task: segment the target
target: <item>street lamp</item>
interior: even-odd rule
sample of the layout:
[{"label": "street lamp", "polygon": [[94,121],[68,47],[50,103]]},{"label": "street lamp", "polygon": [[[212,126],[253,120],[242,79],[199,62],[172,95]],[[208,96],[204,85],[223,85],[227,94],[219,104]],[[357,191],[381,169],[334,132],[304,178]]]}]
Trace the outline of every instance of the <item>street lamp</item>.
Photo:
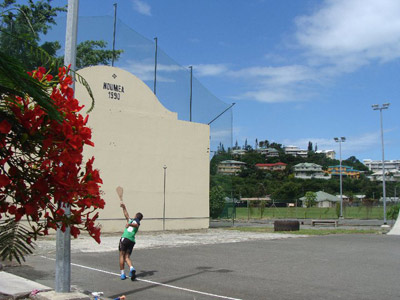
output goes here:
[{"label": "street lamp", "polygon": [[382,176],[383,196],[384,218],[384,225],[387,225],[386,214],[386,196],[385,177],[385,166],[384,151],[384,147],[383,128],[383,123],[382,110],[384,109],[388,109],[390,104],[391,103],[385,103],[380,106],[377,104],[372,105],[372,109],[375,110],[379,110],[380,112],[380,124],[381,134],[382,154]]},{"label": "street lamp", "polygon": [[342,162],[341,147],[341,143],[346,141],[346,139],[345,137],[341,137],[339,138],[335,137],[334,140],[339,143],[339,147],[340,163],[340,214],[339,218],[343,218],[343,199],[342,182]]}]

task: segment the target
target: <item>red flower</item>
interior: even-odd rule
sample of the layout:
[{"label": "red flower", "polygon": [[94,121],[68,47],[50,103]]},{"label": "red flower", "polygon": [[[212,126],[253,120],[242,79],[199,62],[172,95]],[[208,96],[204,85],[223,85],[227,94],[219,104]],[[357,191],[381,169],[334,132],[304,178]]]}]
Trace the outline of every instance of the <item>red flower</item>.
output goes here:
[{"label": "red flower", "polygon": [[59,216],[63,216],[64,214],[64,210],[61,208],[59,208],[56,212],[57,215]]},{"label": "red flower", "polygon": [[11,129],[11,125],[5,120],[3,120],[0,124],[0,133],[4,134],[8,134],[9,133]]},{"label": "red flower", "polygon": [[[85,171],[82,170],[83,150],[84,145],[95,146],[91,140],[92,133],[90,128],[86,127],[88,116],[83,116],[79,113],[83,107],[74,96],[74,92],[71,86],[73,82],[68,69],[60,67],[58,77],[53,78],[45,68],[41,67],[29,74],[48,87],[51,99],[63,118],[61,123],[50,119],[45,111],[30,97],[15,97],[9,101],[4,101],[4,107],[12,114],[17,126],[11,126],[5,119],[0,124],[0,146],[3,150],[0,159],[0,166],[5,166],[8,161],[13,160],[13,166],[8,169],[8,173],[0,174],[0,219],[8,214],[14,215],[18,222],[24,215],[32,225],[32,231],[36,233],[48,234],[48,228],[56,229],[58,222],[61,222],[61,229],[65,230],[66,226],[71,226],[71,235],[77,237],[82,230],[86,230],[96,241],[100,243],[100,228],[94,225],[98,213],[91,219],[88,211],[92,212],[99,208],[103,208],[105,204],[104,200],[100,197],[100,185],[102,181],[98,170],[94,169],[93,165],[94,157],[87,161]],[[59,201],[70,204],[72,215],[66,216],[63,209],[56,209]],[[23,134],[13,134],[14,127],[18,130],[22,129]]]},{"label": "red flower", "polygon": [[28,215],[32,215],[37,213],[37,209],[31,204],[27,203],[29,204],[27,204],[23,207],[25,207],[25,213]]},{"label": "red flower", "polygon": [[4,175],[5,174],[0,174],[0,187],[3,187],[8,185],[12,182],[11,181],[8,176]]},{"label": "red flower", "polygon": [[71,236],[72,235],[75,237],[73,238],[77,238],[80,233],[80,230],[74,226],[71,226],[70,229]]}]

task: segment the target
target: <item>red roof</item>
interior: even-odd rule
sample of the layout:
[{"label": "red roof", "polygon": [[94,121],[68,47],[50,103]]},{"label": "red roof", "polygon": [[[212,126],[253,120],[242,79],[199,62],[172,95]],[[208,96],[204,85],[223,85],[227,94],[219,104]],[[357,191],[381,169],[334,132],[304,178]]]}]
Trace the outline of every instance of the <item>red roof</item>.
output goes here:
[{"label": "red roof", "polygon": [[287,164],[280,162],[277,163],[263,164],[258,163],[260,164],[256,164],[257,167],[266,167],[281,166],[286,166]]}]

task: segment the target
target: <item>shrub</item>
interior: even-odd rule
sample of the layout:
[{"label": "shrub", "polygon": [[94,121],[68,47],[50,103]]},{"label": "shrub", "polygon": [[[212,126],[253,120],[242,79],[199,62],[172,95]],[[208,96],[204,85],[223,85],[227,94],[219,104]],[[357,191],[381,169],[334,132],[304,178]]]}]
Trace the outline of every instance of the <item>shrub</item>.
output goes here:
[{"label": "shrub", "polygon": [[400,204],[397,204],[392,206],[388,209],[387,214],[387,218],[390,219],[394,220],[397,219],[399,212],[400,208]]},{"label": "shrub", "polygon": [[222,187],[220,186],[214,186],[210,191],[210,217],[215,218],[219,217],[223,210],[225,205],[225,195]]}]

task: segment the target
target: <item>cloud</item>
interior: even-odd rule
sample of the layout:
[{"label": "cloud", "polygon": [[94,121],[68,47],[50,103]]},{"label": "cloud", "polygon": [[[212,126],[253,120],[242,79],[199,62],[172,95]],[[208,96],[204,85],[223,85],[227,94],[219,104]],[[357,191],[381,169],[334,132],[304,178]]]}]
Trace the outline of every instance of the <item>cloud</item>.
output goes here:
[{"label": "cloud", "polygon": [[138,12],[143,15],[147,16],[151,16],[151,6],[145,2],[141,0],[132,0],[132,2],[134,10]]},{"label": "cloud", "polygon": [[[143,81],[150,81],[154,80],[154,62],[142,62],[131,60],[126,62],[126,64],[123,68],[138,77]],[[174,77],[170,75],[179,72],[187,72],[187,70],[182,67],[178,65],[170,64],[172,65],[158,64],[157,67],[157,82],[175,82]]]},{"label": "cloud", "polygon": [[[352,136],[346,137],[346,141],[342,143],[342,152],[343,158],[347,155],[353,155],[353,153],[361,153],[377,147],[380,142],[380,131],[370,132],[364,133],[358,136]],[[310,140],[315,148],[316,143],[319,150],[335,150],[337,155],[337,159],[339,155],[339,148],[338,144],[334,141],[333,137],[328,139],[327,138],[313,137],[307,137],[309,138],[291,139],[285,139],[282,141],[283,145],[293,145],[297,146],[302,149],[306,149]]]},{"label": "cloud", "polygon": [[317,11],[310,15],[298,17],[295,22],[297,26],[297,30],[295,34],[297,41],[311,59],[310,62],[320,66],[324,64],[336,65],[338,72],[350,72],[374,61],[386,62],[400,57],[400,2],[396,0],[326,0]]},{"label": "cloud", "polygon": [[244,78],[244,79],[248,78],[252,80],[256,78],[265,84],[273,86],[285,86],[291,84],[308,81],[312,81],[316,79],[315,75],[310,67],[299,65],[287,65],[289,66],[273,67],[268,66],[264,67],[256,67],[246,68],[236,71],[231,71],[229,76]]},{"label": "cloud", "polygon": [[309,89],[310,83],[319,82],[320,80],[312,68],[301,65],[286,65],[288,66],[275,67],[267,66],[263,67],[261,66],[257,67],[245,68],[238,70],[227,72],[227,75],[233,78],[239,79],[248,83],[247,92],[231,97],[234,99],[242,100],[246,99],[269,103],[294,102],[306,101],[312,96],[312,92]]},{"label": "cloud", "polygon": [[228,71],[228,66],[224,64],[200,64],[198,65],[193,65],[193,69],[196,76],[200,77],[209,76],[216,76],[226,74]]},{"label": "cloud", "polygon": [[[309,14],[300,16],[295,19],[296,30],[293,34],[295,43],[290,46],[294,48],[301,54],[291,59],[302,60],[301,64],[284,65],[284,61],[275,61],[273,66],[260,65],[233,70],[228,64],[199,65],[199,76],[225,76],[237,81],[244,91],[237,95],[230,97],[234,99],[251,100],[270,103],[289,102],[301,102],[310,100],[317,95],[320,87],[330,83],[340,75],[356,71],[361,67],[374,63],[383,63],[400,58],[400,0],[326,0],[318,4],[317,8]],[[272,53],[267,53],[264,58],[271,60],[276,56]],[[283,64],[277,66],[277,62]]]},{"label": "cloud", "polygon": [[245,92],[245,93],[230,97],[235,100],[245,100],[243,99],[251,100],[255,100],[260,102],[271,103],[278,103],[295,101],[298,99],[297,96],[293,95],[291,91],[279,89],[270,89],[264,88],[266,89],[260,89],[252,91]]}]

